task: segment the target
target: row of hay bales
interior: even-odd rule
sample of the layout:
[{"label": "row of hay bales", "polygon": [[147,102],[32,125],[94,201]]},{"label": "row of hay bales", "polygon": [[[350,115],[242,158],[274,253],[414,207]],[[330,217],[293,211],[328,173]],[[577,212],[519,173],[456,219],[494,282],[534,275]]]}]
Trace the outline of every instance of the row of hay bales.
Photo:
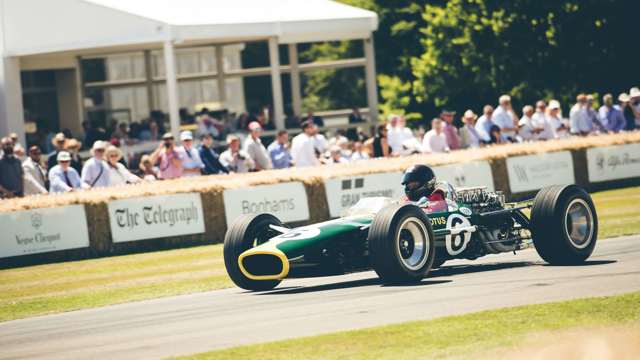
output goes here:
[{"label": "row of hay bales", "polygon": [[[223,196],[224,190],[295,181],[303,182],[309,204],[309,224],[330,219],[324,183],[329,178],[402,171],[412,164],[421,163],[437,166],[471,161],[486,160],[490,163],[495,189],[504,192],[509,200],[517,200],[532,196],[535,192],[511,194],[506,163],[507,157],[562,151],[571,151],[576,183],[590,190],[636,185],[640,183],[640,178],[634,178],[596,183],[588,183],[586,149],[590,148],[635,143],[640,143],[640,132],[629,133],[582,138],[574,138],[536,143],[515,144],[458,151],[450,154],[430,155],[418,155],[400,158],[378,159],[328,167],[265,171],[257,173],[189,178],[169,181],[155,182],[59,195],[38,196],[0,201],[0,214],[15,211],[78,204],[84,205],[90,242],[88,248],[19,256],[0,260],[0,266],[11,266],[53,261],[61,261],[206,244],[218,243],[223,240],[226,229],[226,223]],[[168,194],[200,193],[204,216],[205,232],[200,234],[118,243],[112,241],[108,210],[108,201]]]}]

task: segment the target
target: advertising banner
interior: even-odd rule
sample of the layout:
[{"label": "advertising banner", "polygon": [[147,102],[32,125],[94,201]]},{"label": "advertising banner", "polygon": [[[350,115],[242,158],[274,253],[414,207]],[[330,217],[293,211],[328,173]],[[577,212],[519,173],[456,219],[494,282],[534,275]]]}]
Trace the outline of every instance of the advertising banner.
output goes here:
[{"label": "advertising banner", "polygon": [[84,206],[80,205],[69,206],[0,213],[0,227],[1,231],[0,238],[0,258],[79,248],[89,247],[89,240],[87,224]]},{"label": "advertising banner", "polygon": [[589,182],[595,182],[623,179],[635,177],[640,177],[640,144],[629,144],[625,145],[591,148],[586,150]]},{"label": "advertising banner", "polygon": [[544,153],[532,155],[511,157],[507,158],[506,162],[511,192],[516,193],[531,191],[540,189],[546,186],[570,184],[575,183],[573,164],[571,153],[567,150],[562,152]]},{"label": "advertising banner", "polygon": [[108,202],[108,209],[112,239],[114,243],[202,233],[205,232],[204,218],[200,194],[196,193],[179,194],[132,198]]},{"label": "advertising banner", "polygon": [[401,183],[403,172],[394,172],[392,173],[385,173],[333,178],[325,181],[326,194],[331,218],[339,217],[342,211],[347,209],[357,203],[361,198],[372,197],[390,197],[395,199],[400,198],[404,193]]},{"label": "advertising banner", "polygon": [[270,213],[276,216],[283,222],[292,222],[309,220],[309,209],[306,192],[302,182],[289,182],[280,184],[266,185],[261,185],[244,188],[232,189],[228,189],[224,191],[223,196],[227,226],[229,225],[239,216],[245,214],[251,214]]}]

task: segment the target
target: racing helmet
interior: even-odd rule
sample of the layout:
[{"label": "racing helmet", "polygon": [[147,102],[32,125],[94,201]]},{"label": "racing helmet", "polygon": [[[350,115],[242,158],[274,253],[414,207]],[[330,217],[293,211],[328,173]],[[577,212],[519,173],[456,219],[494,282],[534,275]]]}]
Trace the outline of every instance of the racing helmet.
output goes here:
[{"label": "racing helmet", "polygon": [[428,166],[418,164],[420,165],[414,165],[405,171],[402,181],[402,185],[404,185],[404,190],[407,197],[410,201],[418,201],[423,197],[427,197],[432,194],[436,184],[436,178],[432,169]]}]

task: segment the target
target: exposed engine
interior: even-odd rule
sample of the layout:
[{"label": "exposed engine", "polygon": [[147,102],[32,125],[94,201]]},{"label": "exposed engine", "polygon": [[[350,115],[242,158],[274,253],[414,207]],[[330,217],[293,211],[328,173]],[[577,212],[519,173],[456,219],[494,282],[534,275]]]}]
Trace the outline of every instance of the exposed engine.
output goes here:
[{"label": "exposed engine", "polygon": [[[468,258],[475,258],[487,254],[492,254],[513,251],[523,249],[527,245],[522,241],[529,238],[528,231],[523,229],[517,224],[509,213],[490,215],[486,220],[487,226],[479,227],[473,236],[478,240],[475,247],[469,249]],[[498,191],[494,192],[488,191],[486,187],[470,187],[457,189],[456,194],[458,200],[471,208],[473,212],[478,214],[489,213],[505,209],[505,197],[503,193]]]},{"label": "exposed engine", "polygon": [[486,187],[482,186],[483,187],[474,187],[460,188],[456,189],[456,196],[459,201],[468,205],[472,209],[474,213],[491,211],[504,209],[505,197],[503,193],[499,191],[493,192],[488,191]]}]

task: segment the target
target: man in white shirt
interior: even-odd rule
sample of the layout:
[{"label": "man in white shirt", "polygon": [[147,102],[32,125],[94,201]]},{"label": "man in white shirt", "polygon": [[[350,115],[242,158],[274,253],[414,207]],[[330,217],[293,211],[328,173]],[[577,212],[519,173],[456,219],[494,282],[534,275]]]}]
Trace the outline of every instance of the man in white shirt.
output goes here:
[{"label": "man in white shirt", "polygon": [[406,128],[406,122],[403,116],[397,115],[391,115],[390,120],[388,127],[387,137],[389,145],[393,154],[400,154],[404,152],[403,144],[404,142],[413,138],[413,134],[410,129]]},{"label": "man in white shirt", "polygon": [[42,194],[47,193],[48,182],[46,169],[41,165],[41,152],[38,146],[35,145],[30,147],[27,159],[23,160],[22,166],[24,174],[24,195]]},{"label": "man in white shirt", "polygon": [[522,111],[523,115],[518,124],[519,126],[518,134],[523,141],[532,141],[537,139],[537,135],[543,130],[536,127],[533,123],[532,117],[534,113],[533,107],[529,105],[524,106]]},{"label": "man in white shirt", "polygon": [[483,109],[483,114],[476,123],[475,128],[477,132],[480,137],[481,141],[488,143],[491,141],[490,132],[491,127],[495,125],[492,119],[493,115],[494,109],[491,105],[485,105]]},{"label": "man in white shirt", "polygon": [[273,168],[272,163],[268,153],[261,141],[260,136],[262,133],[262,127],[257,121],[253,121],[248,126],[250,133],[245,141],[244,148],[245,152],[248,153],[254,162],[257,170],[267,170]]},{"label": "man in white shirt", "polygon": [[204,164],[201,159],[199,153],[197,149],[193,147],[193,136],[191,131],[183,131],[180,135],[180,139],[182,143],[181,147],[176,150],[182,152],[182,156],[183,160],[182,164],[183,170],[182,177],[191,177],[200,176],[201,172],[204,167]]},{"label": "man in white shirt", "polygon": [[107,144],[103,141],[97,140],[93,145],[91,151],[93,157],[86,161],[82,169],[81,179],[83,188],[89,188],[108,187],[110,183],[108,166],[103,159]]},{"label": "man in white shirt", "polygon": [[434,118],[431,123],[431,129],[425,135],[423,139],[422,149],[424,153],[441,153],[448,152],[449,148],[446,139],[446,137],[442,130],[443,128],[443,121],[438,118]]},{"label": "man in white shirt", "polygon": [[571,134],[585,136],[589,134],[594,130],[594,126],[591,118],[588,111],[587,104],[587,96],[584,94],[579,94],[576,99],[577,101],[570,111],[570,130]]},{"label": "man in white shirt", "polygon": [[492,121],[501,129],[501,134],[505,140],[514,141],[516,137],[517,133],[517,118],[512,108],[510,95],[502,95],[499,99],[499,106],[495,110],[492,117]]},{"label": "man in white shirt", "polygon": [[228,149],[221,154],[219,158],[220,162],[231,172],[238,173],[245,173],[251,171],[256,167],[251,157],[244,151],[240,149],[240,139],[234,135],[230,135],[227,137]]},{"label": "man in white shirt", "polygon": [[533,126],[542,130],[538,133],[537,140],[549,140],[554,138],[554,132],[549,119],[546,113],[546,103],[542,100],[538,100],[536,106],[535,113],[531,116]]},{"label": "man in white shirt", "polygon": [[568,137],[568,125],[561,115],[561,110],[560,103],[556,100],[550,100],[549,105],[549,111],[547,117],[549,123],[552,129],[554,134],[554,138],[564,138]]},{"label": "man in white shirt", "polygon": [[303,132],[293,138],[291,149],[291,155],[296,167],[303,167],[321,165],[316,154],[313,137],[315,125],[309,121],[305,121],[302,125]]}]

